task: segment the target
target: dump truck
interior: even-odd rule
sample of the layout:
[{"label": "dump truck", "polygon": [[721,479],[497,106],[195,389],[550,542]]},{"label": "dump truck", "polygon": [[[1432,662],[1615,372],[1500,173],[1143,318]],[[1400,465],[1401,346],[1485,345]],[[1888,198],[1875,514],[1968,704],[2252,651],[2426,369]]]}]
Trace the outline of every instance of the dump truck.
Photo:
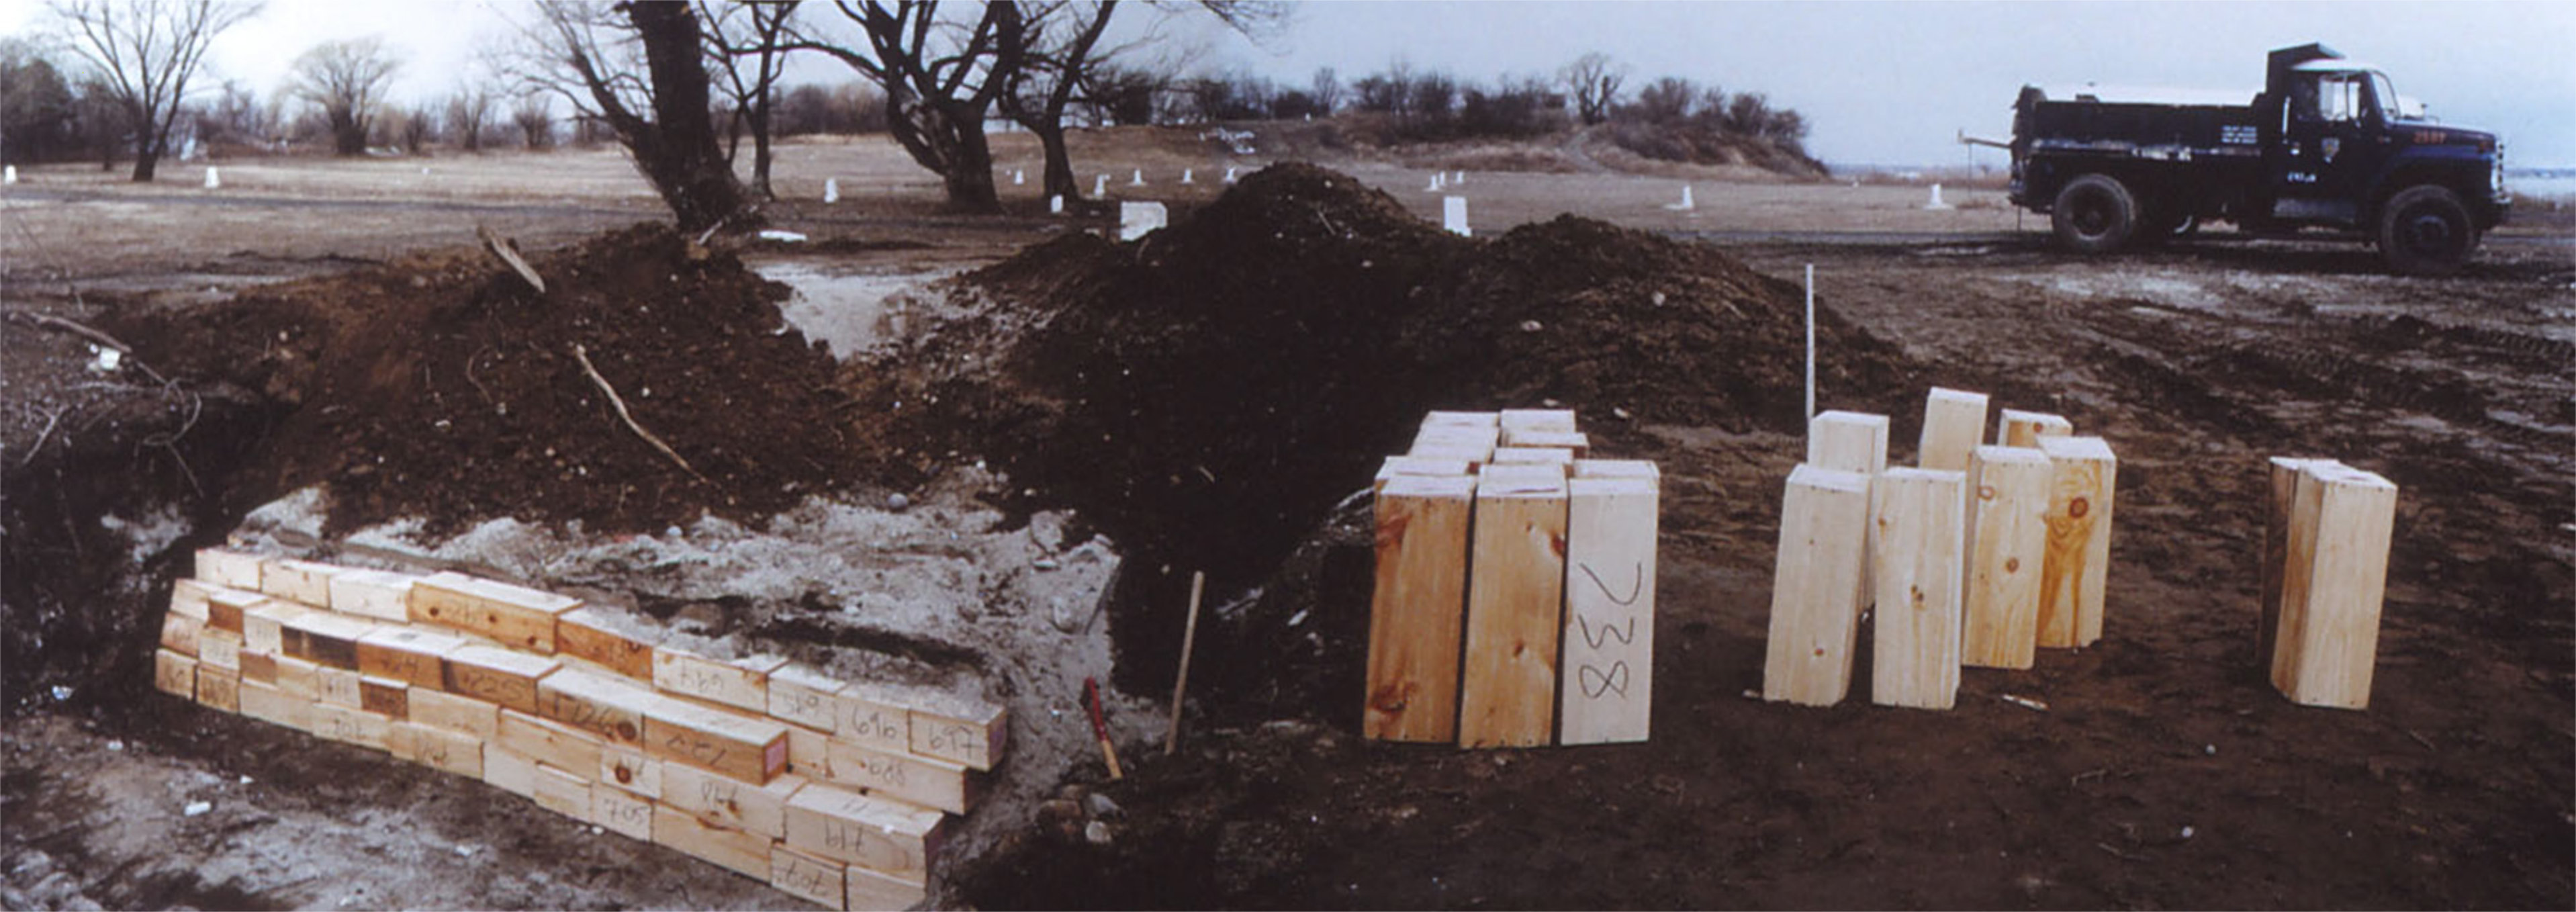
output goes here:
[{"label": "dump truck", "polygon": [[2503,148],[2492,132],[2434,122],[2414,100],[2400,97],[2386,74],[2315,42],[2269,52],[2264,88],[2254,95],[2025,86],[2014,105],[2010,198],[2015,205],[2050,217],[2055,236],[2066,248],[2083,253],[2104,253],[2191,233],[2204,223],[2224,220],[2251,234],[2272,236],[2319,227],[2367,240],[2399,274],[2447,274],[2469,261],[2483,233],[2506,220],[2511,201],[2503,183]]}]

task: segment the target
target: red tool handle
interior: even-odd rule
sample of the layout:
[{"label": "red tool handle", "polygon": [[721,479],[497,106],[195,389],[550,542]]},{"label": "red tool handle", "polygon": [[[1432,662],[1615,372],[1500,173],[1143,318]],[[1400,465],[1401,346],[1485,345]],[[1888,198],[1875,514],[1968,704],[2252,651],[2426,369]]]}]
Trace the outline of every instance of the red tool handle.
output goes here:
[{"label": "red tool handle", "polygon": [[1111,738],[1106,729],[1099,689],[1095,678],[1085,677],[1084,691],[1091,723],[1097,739],[1106,742]]}]

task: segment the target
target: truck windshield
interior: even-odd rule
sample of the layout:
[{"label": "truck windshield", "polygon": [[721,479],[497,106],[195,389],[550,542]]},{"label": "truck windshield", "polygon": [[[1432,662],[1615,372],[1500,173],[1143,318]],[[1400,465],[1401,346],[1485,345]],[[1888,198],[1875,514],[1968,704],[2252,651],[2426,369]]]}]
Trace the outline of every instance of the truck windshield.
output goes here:
[{"label": "truck windshield", "polygon": [[2393,121],[2404,117],[2400,98],[2394,90],[2391,80],[2383,73],[2372,71],[2369,75],[2375,97],[2375,101],[2385,120]]}]

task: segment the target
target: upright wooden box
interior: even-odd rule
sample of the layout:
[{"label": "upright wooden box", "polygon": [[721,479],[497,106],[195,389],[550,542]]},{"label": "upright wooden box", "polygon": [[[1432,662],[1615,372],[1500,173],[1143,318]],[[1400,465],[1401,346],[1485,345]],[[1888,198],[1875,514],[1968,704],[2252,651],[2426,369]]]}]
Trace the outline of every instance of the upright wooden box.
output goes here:
[{"label": "upright wooden box", "polygon": [[1571,481],[1567,538],[1567,586],[1560,687],[1560,745],[1647,741],[1650,735],[1658,516],[1658,493],[1654,481],[1641,478],[1579,478]]},{"label": "upright wooden box", "polygon": [[[1809,422],[1806,464],[1823,469],[1860,473],[1874,480],[1887,470],[1887,456],[1889,420],[1886,416],[1839,410],[1829,410],[1817,414]],[[1867,609],[1875,600],[1875,589],[1871,582],[1874,571],[1877,531],[1874,524],[1865,533],[1862,571],[1856,582],[1856,607]]]},{"label": "upright wooden box", "polygon": [[1456,739],[1461,643],[1466,605],[1469,534],[1476,482],[1471,476],[1402,476],[1390,477],[1376,498],[1376,556],[1363,727],[1366,737],[1395,741],[1448,742]]},{"label": "upright wooden box", "polygon": [[2042,574],[2047,542],[2047,514],[2054,475],[2052,460],[2036,448],[1981,446],[1973,453],[1969,475],[1969,514],[1961,657],[1963,665],[2026,670],[2034,665]]},{"label": "upright wooden box", "polygon": [[2098,437],[2041,437],[2038,447],[2051,458],[2053,479],[2047,520],[2048,532],[2041,585],[2038,646],[2056,648],[2089,646],[2102,636],[2114,509],[2116,460],[2107,443]]},{"label": "upright wooden box", "polygon": [[1950,471],[1964,471],[1974,449],[1984,438],[1984,429],[1989,398],[1986,394],[1933,386],[1927,395],[1925,415],[1917,453],[1917,467]]},{"label": "upright wooden box", "polygon": [[2379,475],[2336,463],[2315,463],[2301,469],[2282,573],[2281,605],[2271,670],[2272,683],[2287,697],[2304,705],[2354,709],[2367,708],[2372,683],[2389,552],[2393,537],[2397,488]]},{"label": "upright wooden box", "polygon": [[1900,467],[1889,470],[1876,481],[1874,515],[1878,549],[1873,556],[1878,593],[1873,654],[1872,700],[1876,704],[1929,709],[1952,709],[1959,685],[1965,473]]},{"label": "upright wooden box", "polygon": [[1458,743],[1467,747],[1544,745],[1552,740],[1566,550],[1567,484],[1562,467],[1534,465],[1488,466],[1477,482],[1458,732]]},{"label": "upright wooden box", "polygon": [[1859,473],[1829,470],[1801,464],[1792,472],[1785,486],[1764,670],[1763,699],[1819,706],[1836,704],[1847,695],[1858,628],[1855,581],[1861,571],[1869,506],[1870,478]]}]

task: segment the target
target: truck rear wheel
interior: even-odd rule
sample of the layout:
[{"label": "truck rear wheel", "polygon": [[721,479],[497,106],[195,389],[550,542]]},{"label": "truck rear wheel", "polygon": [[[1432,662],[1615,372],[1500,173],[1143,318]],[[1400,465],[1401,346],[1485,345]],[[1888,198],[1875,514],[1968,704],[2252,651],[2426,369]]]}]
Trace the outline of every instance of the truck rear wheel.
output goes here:
[{"label": "truck rear wheel", "polygon": [[2102,174],[2086,174],[2069,182],[2057,196],[2052,213],[2055,234],[2069,249],[2082,253],[2101,253],[2115,250],[2125,245],[2138,227],[2140,212],[2135,196],[2117,179]]},{"label": "truck rear wheel", "polygon": [[2428,184],[2408,188],[2391,197],[2382,209],[2377,238],[2384,260],[2398,273],[2410,275],[2445,275],[2457,272],[2466,264],[2480,237],[2461,198],[2446,187]]}]

